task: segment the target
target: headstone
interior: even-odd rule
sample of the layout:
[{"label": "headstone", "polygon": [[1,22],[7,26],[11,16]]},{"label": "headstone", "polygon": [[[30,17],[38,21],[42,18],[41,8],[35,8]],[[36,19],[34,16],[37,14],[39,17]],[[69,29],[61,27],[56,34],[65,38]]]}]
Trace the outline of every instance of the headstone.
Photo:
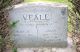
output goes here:
[{"label": "headstone", "polygon": [[15,45],[16,46],[20,48],[31,47],[66,47],[67,45],[67,20],[68,16],[67,11],[67,6],[63,4],[59,4],[53,3],[55,4],[47,3],[29,3],[27,4],[23,4],[15,5],[13,9],[9,11],[9,15],[10,23],[13,24],[14,24],[12,30],[11,40],[13,40]]}]

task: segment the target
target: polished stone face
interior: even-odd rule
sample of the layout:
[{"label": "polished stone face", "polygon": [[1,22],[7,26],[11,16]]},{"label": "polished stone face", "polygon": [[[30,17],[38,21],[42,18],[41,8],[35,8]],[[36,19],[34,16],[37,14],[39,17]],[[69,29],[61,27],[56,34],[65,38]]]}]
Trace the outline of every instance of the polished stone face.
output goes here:
[{"label": "polished stone face", "polygon": [[54,5],[56,4],[52,5],[54,4],[48,4],[42,3],[44,4],[39,3],[41,4],[37,4],[33,3],[35,4],[24,4],[16,5],[13,9],[9,11],[9,15],[10,23],[18,22],[14,25],[16,26],[10,30],[12,30],[11,40],[13,40],[15,45],[18,47],[23,47],[21,48],[28,47],[63,47],[67,46],[67,16],[68,18],[67,11],[67,6],[62,4],[56,5],[58,4]]}]

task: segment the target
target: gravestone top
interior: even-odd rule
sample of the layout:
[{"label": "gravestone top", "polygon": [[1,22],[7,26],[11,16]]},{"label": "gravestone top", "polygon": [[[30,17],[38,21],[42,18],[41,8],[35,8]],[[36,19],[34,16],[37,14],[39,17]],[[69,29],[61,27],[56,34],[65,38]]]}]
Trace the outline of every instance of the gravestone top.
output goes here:
[{"label": "gravestone top", "polygon": [[29,5],[33,6],[35,5],[38,6],[42,6],[40,5],[45,6],[58,7],[69,7],[65,4],[61,3],[51,3],[39,2],[32,2],[30,3],[23,3],[15,5],[14,4],[14,8],[24,7],[28,5],[31,6]]},{"label": "gravestone top", "polygon": [[67,45],[67,16],[68,18],[67,10],[67,6],[63,4],[58,4],[42,3],[31,3],[25,4],[25,3],[23,4],[15,5],[13,9],[9,11],[9,15],[10,23],[17,22],[16,25],[12,30],[11,40],[13,40],[15,45],[15,46],[20,47],[24,47],[22,48],[27,47],[66,47]]}]

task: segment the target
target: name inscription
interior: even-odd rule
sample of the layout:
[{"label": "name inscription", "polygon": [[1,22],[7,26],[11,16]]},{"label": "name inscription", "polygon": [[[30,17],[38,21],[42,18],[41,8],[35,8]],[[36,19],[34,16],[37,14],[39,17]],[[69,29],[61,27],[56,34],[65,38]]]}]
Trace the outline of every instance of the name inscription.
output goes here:
[{"label": "name inscription", "polygon": [[33,20],[31,21],[35,20],[33,21],[40,20],[50,20],[47,18],[49,18],[48,14],[40,15],[42,14],[29,14],[27,15],[23,15],[23,19],[26,20],[31,20],[29,21]]}]

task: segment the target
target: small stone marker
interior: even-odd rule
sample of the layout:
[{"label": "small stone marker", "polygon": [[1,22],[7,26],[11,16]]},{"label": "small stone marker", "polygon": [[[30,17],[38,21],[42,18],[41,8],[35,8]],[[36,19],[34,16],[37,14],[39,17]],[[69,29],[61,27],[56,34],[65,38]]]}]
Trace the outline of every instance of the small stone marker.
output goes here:
[{"label": "small stone marker", "polygon": [[29,4],[23,4],[15,5],[15,7],[11,10],[9,11],[9,15],[10,23],[15,23],[15,27],[11,29],[13,30],[12,31],[11,40],[13,40],[15,45],[19,48],[34,47],[66,47],[67,45],[67,20],[68,16],[67,11],[67,6],[63,4],[57,4],[41,3],[31,3]]}]

